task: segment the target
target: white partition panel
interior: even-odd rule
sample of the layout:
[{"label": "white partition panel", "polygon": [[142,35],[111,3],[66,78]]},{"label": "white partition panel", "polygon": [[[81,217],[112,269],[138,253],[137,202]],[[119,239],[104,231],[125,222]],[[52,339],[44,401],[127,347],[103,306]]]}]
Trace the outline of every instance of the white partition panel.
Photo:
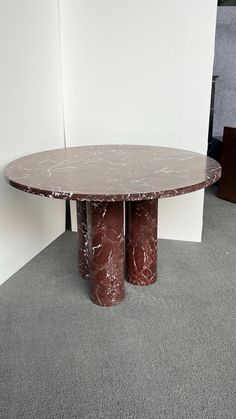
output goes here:
[{"label": "white partition panel", "polygon": [[[135,0],[61,0],[61,17],[63,76],[67,147],[84,144],[115,143],[146,144],[182,148],[202,153],[206,153],[207,141],[216,14],[216,0],[201,0],[193,2],[182,0],[174,2]],[[201,241],[203,198],[203,191],[186,197],[174,198],[160,204],[160,236],[168,238]],[[169,228],[169,217],[171,213],[171,230]]]},{"label": "white partition panel", "polygon": [[52,200],[26,194],[10,187],[4,180],[3,173],[5,165],[14,159],[30,153],[64,146],[60,70],[58,19],[58,0],[1,0],[0,5],[0,48],[1,54],[0,77],[0,151],[0,197],[0,283],[4,281],[64,231],[65,209],[64,201]]}]

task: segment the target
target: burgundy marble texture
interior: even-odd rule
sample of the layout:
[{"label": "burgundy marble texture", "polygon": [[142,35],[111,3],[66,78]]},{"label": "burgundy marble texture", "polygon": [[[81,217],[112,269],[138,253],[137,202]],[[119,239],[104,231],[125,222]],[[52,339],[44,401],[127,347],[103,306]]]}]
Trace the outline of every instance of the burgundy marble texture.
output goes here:
[{"label": "burgundy marble texture", "polygon": [[[221,167],[215,160],[200,154],[188,151],[161,147],[125,145],[98,145],[52,150],[34,154],[13,161],[6,167],[5,176],[10,185],[26,192],[52,198],[77,200],[79,269],[82,277],[91,279],[91,300],[96,304],[103,306],[112,306],[120,303],[124,298],[124,281],[125,259],[127,280],[134,285],[148,285],[154,283],[157,277],[157,205],[158,199],[192,192],[211,185],[219,179],[221,174]],[[126,259],[125,256],[124,226],[124,201],[126,208]]]},{"label": "burgundy marble texture", "polygon": [[78,246],[79,266],[79,270],[80,274],[83,279],[89,279],[89,256],[88,239],[88,235],[87,216],[86,201],[78,201],[76,202],[77,206],[77,226]]},{"label": "burgundy marble texture", "polygon": [[126,269],[127,281],[135,285],[149,285],[154,283],[157,278],[157,200],[148,200],[146,201],[136,201],[126,202]]},{"label": "burgundy marble texture", "polygon": [[26,192],[54,198],[78,200],[99,201],[130,201],[154,199],[179,195],[198,190],[210,185],[219,179],[221,172],[221,167],[215,160],[200,154],[188,151],[163,147],[126,145],[98,145],[67,148],[47,151],[26,156],[14,161],[7,166],[5,173],[7,181],[13,186]]},{"label": "burgundy marble texture", "polygon": [[103,306],[112,306],[120,303],[124,298],[124,262],[125,258],[124,239],[124,231],[123,202],[91,202],[88,207],[89,248],[89,266],[91,282],[91,299],[95,304]]}]

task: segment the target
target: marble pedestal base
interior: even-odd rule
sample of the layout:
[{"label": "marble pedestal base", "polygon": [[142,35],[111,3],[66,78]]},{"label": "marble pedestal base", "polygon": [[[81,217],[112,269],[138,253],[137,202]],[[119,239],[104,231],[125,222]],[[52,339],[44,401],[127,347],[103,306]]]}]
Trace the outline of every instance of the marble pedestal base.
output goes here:
[{"label": "marble pedestal base", "polygon": [[145,201],[132,201],[126,203],[126,258],[127,280],[130,283],[136,285],[149,285],[155,282],[157,278],[157,200],[147,200]]},{"label": "marble pedestal base", "polygon": [[92,202],[88,204],[88,221],[89,243],[89,269],[91,281],[91,299],[95,304],[103,306],[112,306],[120,303],[124,298],[124,262],[125,258],[124,245],[124,231],[123,202]]},{"label": "marble pedestal base", "polygon": [[88,243],[88,239],[87,218],[87,214],[86,201],[78,201],[76,202],[77,212],[77,226],[78,246],[79,266],[79,270],[80,274],[83,279],[89,279],[89,264]]},{"label": "marble pedestal base", "polygon": [[85,279],[91,278],[91,290],[90,294],[92,302],[98,305],[105,306],[112,306],[120,303],[124,298],[124,289],[125,269],[128,282],[134,285],[149,285],[155,283],[157,276],[157,200],[125,202],[126,226],[126,233],[124,233],[124,203],[119,201],[117,202],[91,202],[77,201],[78,237],[79,269],[81,277]]}]

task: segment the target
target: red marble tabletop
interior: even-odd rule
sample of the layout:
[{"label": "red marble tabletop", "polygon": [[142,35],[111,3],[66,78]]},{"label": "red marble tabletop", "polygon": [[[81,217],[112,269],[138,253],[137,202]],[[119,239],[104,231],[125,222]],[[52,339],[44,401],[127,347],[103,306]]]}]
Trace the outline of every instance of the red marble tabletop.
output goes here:
[{"label": "red marble tabletop", "polygon": [[29,155],[13,161],[6,167],[5,174],[8,182],[13,186],[26,192],[49,197],[65,199],[102,201],[141,200],[175,196],[195,191],[208,186],[217,181],[221,174],[221,167],[215,160],[200,154],[184,150],[162,147],[138,145],[95,145],[52,150]]}]

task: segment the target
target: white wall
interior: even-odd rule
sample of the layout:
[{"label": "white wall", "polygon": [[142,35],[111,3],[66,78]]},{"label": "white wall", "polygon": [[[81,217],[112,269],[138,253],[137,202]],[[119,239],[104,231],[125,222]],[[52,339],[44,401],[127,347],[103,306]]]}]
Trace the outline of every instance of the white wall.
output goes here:
[{"label": "white wall", "polygon": [[1,0],[0,5],[0,50],[1,54],[0,77],[0,148],[0,197],[0,283],[4,281],[64,231],[64,202],[33,196],[14,189],[7,185],[3,177],[4,166],[12,160],[26,154],[52,148],[64,147],[63,136],[61,94],[58,39],[58,17],[57,0]]},{"label": "white wall", "polygon": [[[127,143],[171,146],[201,152],[206,151],[216,12],[216,0],[200,0],[194,3],[185,0],[169,3],[160,1],[128,0],[59,0],[60,5],[63,73],[63,85],[65,108],[67,146],[100,143]],[[25,194],[8,186],[3,177],[4,167],[9,161],[29,153],[64,146],[61,92],[58,8],[58,0],[0,0],[0,49],[1,55],[0,78],[0,117],[1,121],[0,142],[1,149],[0,158],[0,284],[64,231],[64,202]],[[160,201],[160,216],[159,233],[160,237],[199,241],[201,236],[203,196],[201,191],[189,195]]]},{"label": "white wall", "polygon": [[[182,0],[174,2],[135,0],[61,0],[62,53],[66,132],[67,146],[86,144],[113,143],[147,144],[177,147],[202,153],[206,153],[208,128],[211,81],[213,62],[216,13],[216,0],[201,0],[193,2]],[[203,198],[203,190],[189,195],[160,201],[159,233],[160,237],[197,241],[201,241]]]}]

